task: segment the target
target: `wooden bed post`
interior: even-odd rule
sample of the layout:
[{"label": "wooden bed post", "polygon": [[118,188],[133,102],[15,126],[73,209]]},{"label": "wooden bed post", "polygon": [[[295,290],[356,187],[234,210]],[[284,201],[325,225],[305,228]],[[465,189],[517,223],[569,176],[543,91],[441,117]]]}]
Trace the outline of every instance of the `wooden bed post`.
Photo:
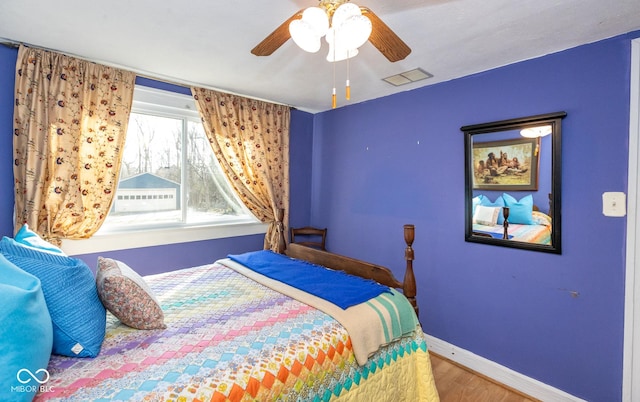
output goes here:
[{"label": "wooden bed post", "polygon": [[509,216],[509,211],[510,211],[509,207],[503,207],[503,214],[504,218],[503,225],[503,235],[502,239],[507,240],[509,239],[508,228],[509,224],[508,220]]},{"label": "wooden bed post", "polygon": [[404,238],[407,245],[405,252],[406,267],[403,285],[403,293],[415,309],[416,313],[419,318],[419,310],[416,298],[417,292],[415,276],[413,269],[414,251],[412,247],[415,235],[415,227],[411,224],[406,224],[404,227]]},{"label": "wooden bed post", "polygon": [[284,226],[283,222],[284,216],[284,208],[278,208],[276,215],[276,229],[278,233],[278,239],[277,252],[283,255],[286,249],[286,244]]}]

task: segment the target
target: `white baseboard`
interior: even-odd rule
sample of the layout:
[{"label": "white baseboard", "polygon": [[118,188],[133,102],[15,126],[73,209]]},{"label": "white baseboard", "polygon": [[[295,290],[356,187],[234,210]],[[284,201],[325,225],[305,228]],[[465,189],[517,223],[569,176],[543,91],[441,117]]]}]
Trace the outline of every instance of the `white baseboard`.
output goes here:
[{"label": "white baseboard", "polygon": [[498,382],[534,398],[544,401],[565,402],[586,402],[583,400],[558,389],[522,374],[471,352],[429,335],[425,333],[429,349],[433,352],[494,380]]}]

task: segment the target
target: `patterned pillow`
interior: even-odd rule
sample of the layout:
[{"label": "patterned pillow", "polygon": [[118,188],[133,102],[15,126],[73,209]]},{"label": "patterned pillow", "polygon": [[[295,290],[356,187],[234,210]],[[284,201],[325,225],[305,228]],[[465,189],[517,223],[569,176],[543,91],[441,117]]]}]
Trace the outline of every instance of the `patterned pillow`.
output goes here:
[{"label": "patterned pillow", "polygon": [[157,300],[143,278],[123,262],[108,258],[98,257],[98,266],[96,280],[99,297],[106,308],[125,325],[138,329],[162,329],[166,327],[162,310]]},{"label": "patterned pillow", "polygon": [[98,296],[93,274],[88,266],[82,260],[37,249],[16,242],[13,238],[3,237],[0,243],[0,252],[11,262],[23,270],[37,277],[40,281],[53,326],[53,353],[73,357],[94,357],[98,355],[105,335],[106,317],[106,312]]}]

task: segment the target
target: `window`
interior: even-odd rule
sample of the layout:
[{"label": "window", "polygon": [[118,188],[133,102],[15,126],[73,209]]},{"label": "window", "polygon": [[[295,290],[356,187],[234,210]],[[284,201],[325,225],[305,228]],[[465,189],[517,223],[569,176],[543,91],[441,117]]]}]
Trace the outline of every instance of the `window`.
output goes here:
[{"label": "window", "polygon": [[[98,237],[104,242],[104,238],[115,234],[138,233],[137,240],[141,231],[145,231],[145,240],[136,247],[167,243],[167,234],[159,235],[159,243],[150,240],[149,232],[180,230],[180,241],[189,241],[246,234],[264,233],[266,226],[261,224],[238,199],[228,183],[215,158],[191,96],[136,85],[123,155],[119,183],[111,210],[102,227],[92,239]],[[82,246],[75,254],[118,249],[117,245],[109,247],[100,246],[90,247]],[[64,247],[80,242],[88,244],[89,240],[65,241],[62,247],[71,254],[75,253]],[[185,229],[195,228],[199,234],[194,238],[185,237]],[[203,228],[217,228],[218,234],[212,234],[212,230],[203,232]],[[234,229],[225,236],[225,229],[234,225]],[[247,230],[237,228],[244,225]]]},{"label": "window", "polygon": [[[105,230],[191,225],[213,224],[254,218],[237,198],[220,169],[211,149],[193,99],[189,96],[161,91],[137,86],[134,93],[134,99],[121,166],[120,180],[114,204],[103,226]],[[129,196],[130,200],[121,200],[120,196]]]}]

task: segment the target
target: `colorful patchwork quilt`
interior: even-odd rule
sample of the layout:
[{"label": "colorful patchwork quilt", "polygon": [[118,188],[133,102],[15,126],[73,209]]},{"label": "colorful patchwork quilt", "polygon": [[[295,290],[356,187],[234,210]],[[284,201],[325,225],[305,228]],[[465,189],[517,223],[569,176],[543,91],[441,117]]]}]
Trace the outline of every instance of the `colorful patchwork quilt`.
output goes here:
[{"label": "colorful patchwork quilt", "polygon": [[[508,232],[511,240],[531,243],[551,245],[551,233],[552,229],[551,218],[544,214],[537,211],[533,211],[533,215],[534,225],[529,225],[509,223]],[[498,238],[502,238],[504,229],[502,225],[489,226],[473,223],[473,230],[491,234],[496,234]]]},{"label": "colorful patchwork quilt", "polygon": [[70,401],[244,401],[248,400],[347,401],[375,400],[380,401],[438,401],[424,336],[418,324],[417,330],[390,343],[369,356],[365,364],[359,365],[354,354],[352,340],[344,326],[324,312],[258,283],[218,262],[214,264],[144,277],[162,306],[167,329],[137,330],[126,326],[108,313],[107,334],[98,358],[75,358],[53,355],[47,369],[50,375],[45,391],[37,395],[35,400]]}]

